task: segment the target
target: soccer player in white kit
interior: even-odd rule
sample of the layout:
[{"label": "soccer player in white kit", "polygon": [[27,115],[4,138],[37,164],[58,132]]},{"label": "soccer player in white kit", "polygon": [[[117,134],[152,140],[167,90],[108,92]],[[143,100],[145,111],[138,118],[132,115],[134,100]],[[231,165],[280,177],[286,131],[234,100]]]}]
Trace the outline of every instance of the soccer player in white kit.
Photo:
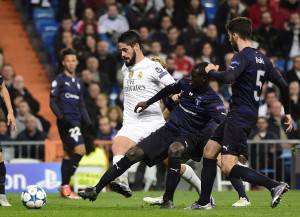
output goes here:
[{"label": "soccer player in white kit", "polygon": [[[123,125],[113,140],[112,151],[114,156],[113,159],[113,164],[119,161],[130,148],[134,146],[140,141],[165,124],[165,121],[160,107],[160,103],[158,102],[150,106],[147,112],[139,113],[135,113],[134,109],[137,103],[152,97],[164,87],[175,82],[172,76],[162,67],[160,63],[155,62],[144,56],[142,49],[142,45],[140,35],[134,31],[130,30],[121,35],[118,41],[118,48],[124,63],[124,64],[121,70],[124,76],[123,84],[124,98],[124,104]],[[132,194],[128,184],[128,174],[127,170],[124,174],[110,184],[112,190],[122,194],[129,198]]]}]

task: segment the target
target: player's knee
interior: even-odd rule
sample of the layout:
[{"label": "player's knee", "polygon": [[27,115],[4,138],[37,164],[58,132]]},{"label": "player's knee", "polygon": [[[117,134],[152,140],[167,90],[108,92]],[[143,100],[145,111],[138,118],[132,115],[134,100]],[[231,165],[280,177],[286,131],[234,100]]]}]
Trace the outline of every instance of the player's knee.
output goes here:
[{"label": "player's knee", "polygon": [[120,148],[119,147],[118,143],[114,142],[112,145],[112,148],[111,146],[113,154],[116,155],[116,153],[118,153]]},{"label": "player's knee", "polygon": [[84,155],[86,154],[86,149],[84,145],[80,145],[76,147],[75,148],[74,152],[78,154],[83,156]]},{"label": "player's knee", "polygon": [[183,154],[185,149],[183,145],[181,144],[183,143],[175,142],[171,144],[168,150],[168,156],[172,158],[181,158]]},{"label": "player's knee", "polygon": [[203,154],[204,158],[213,159],[217,159],[217,157],[220,151],[219,147],[216,147],[216,145],[211,145],[207,144],[204,148]]},{"label": "player's knee", "polygon": [[136,146],[135,146],[131,148],[130,148],[125,155],[126,155],[126,156],[130,161],[134,162],[138,162],[142,160],[144,156],[144,152],[143,151],[140,147]]},{"label": "player's knee", "polygon": [[223,174],[224,173],[227,177],[229,175],[232,168],[231,166],[223,163],[222,164],[221,169]]}]

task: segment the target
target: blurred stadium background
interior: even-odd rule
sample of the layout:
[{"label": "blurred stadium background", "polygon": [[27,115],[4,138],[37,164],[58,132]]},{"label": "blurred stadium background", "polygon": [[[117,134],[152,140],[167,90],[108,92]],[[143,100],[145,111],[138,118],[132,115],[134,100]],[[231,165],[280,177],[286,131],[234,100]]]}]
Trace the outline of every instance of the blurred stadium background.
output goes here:
[{"label": "blurred stadium background", "polygon": [[[60,162],[63,152],[56,126],[56,120],[49,107],[49,91],[51,81],[61,70],[58,52],[63,48],[74,48],[77,52],[80,62],[77,73],[84,84],[85,103],[93,120],[93,129],[87,129],[83,132],[89,154],[83,158],[73,181],[75,189],[81,186],[94,184],[111,162],[111,140],[122,125],[122,77],[120,70],[122,64],[116,52],[116,40],[121,33],[129,29],[136,29],[142,36],[144,43],[144,51],[147,56],[158,56],[165,60],[169,72],[177,79],[188,76],[194,64],[203,61],[219,64],[223,70],[229,65],[233,52],[227,40],[225,25],[231,19],[238,16],[247,16],[252,19],[254,29],[253,46],[267,54],[289,82],[292,105],[292,114],[294,121],[294,130],[290,135],[285,134],[281,119],[283,112],[279,101],[280,93],[271,83],[264,85],[257,126],[249,138],[249,165],[272,177],[288,182],[295,188],[300,188],[300,107],[300,5],[299,0],[138,0],[0,0],[0,70],[11,95],[17,121],[17,132],[10,132],[6,125],[5,118],[6,110],[0,109],[0,138],[7,166],[7,192],[19,192],[29,184],[40,184],[49,192],[56,192],[60,182]],[[141,164],[131,170],[131,183],[134,190],[160,190],[164,189],[165,167],[163,163],[151,169]],[[217,91],[227,107],[231,92],[230,86],[221,85],[215,81],[211,81],[212,88]],[[216,190],[220,191],[230,187],[219,172],[216,184]],[[200,173],[200,165],[194,162],[189,162]],[[186,183],[182,183],[181,189],[189,189]],[[257,186],[247,185],[247,189],[257,189]]]}]

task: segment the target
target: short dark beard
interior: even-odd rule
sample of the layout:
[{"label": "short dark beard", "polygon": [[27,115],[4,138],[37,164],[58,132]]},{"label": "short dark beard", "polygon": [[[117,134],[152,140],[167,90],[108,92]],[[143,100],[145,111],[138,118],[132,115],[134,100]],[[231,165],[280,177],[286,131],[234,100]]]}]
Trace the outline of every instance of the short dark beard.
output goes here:
[{"label": "short dark beard", "polygon": [[75,75],[75,71],[73,71],[69,70],[69,68],[65,66],[64,69],[66,71],[73,76]]},{"label": "short dark beard", "polygon": [[133,53],[132,57],[128,63],[126,61],[125,64],[127,67],[132,66],[136,63],[136,53],[133,49]]},{"label": "short dark beard", "polygon": [[238,52],[239,51],[237,43],[232,39],[231,44],[232,47],[234,51]]}]

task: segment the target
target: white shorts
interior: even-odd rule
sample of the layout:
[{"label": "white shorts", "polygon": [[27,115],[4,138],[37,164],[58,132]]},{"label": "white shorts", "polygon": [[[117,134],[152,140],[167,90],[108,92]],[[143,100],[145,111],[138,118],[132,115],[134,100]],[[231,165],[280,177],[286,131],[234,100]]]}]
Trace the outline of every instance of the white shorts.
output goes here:
[{"label": "white shorts", "polygon": [[149,136],[150,134],[158,129],[164,125],[165,125],[165,121],[163,120],[158,120],[149,122],[148,121],[131,124],[127,124],[123,125],[121,129],[120,129],[115,137],[119,136],[123,136],[128,138],[135,142],[136,144],[142,140],[143,139]]}]

